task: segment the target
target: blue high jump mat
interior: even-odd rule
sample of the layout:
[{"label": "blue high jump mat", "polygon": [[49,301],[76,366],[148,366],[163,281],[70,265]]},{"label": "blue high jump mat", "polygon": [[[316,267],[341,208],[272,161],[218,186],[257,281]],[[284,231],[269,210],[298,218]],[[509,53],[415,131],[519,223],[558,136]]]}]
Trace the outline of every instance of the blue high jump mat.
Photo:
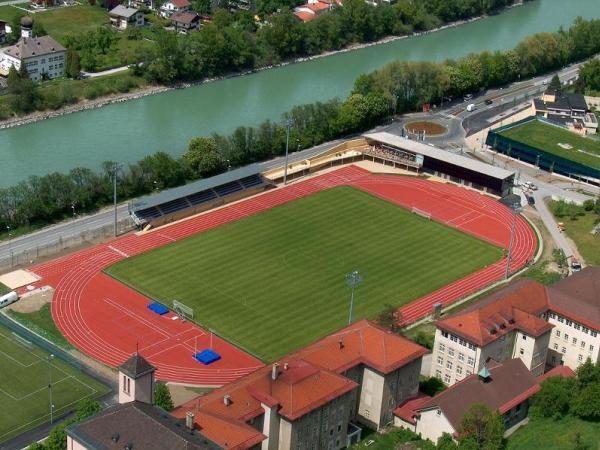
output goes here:
[{"label": "blue high jump mat", "polygon": [[208,349],[206,349],[193,355],[194,359],[195,359],[205,365],[208,365],[212,363],[221,359],[221,355],[215,351]]},{"label": "blue high jump mat", "polygon": [[155,303],[148,304],[147,307],[152,311],[159,315],[163,315],[169,312],[169,309],[165,306],[159,303],[155,302]]}]

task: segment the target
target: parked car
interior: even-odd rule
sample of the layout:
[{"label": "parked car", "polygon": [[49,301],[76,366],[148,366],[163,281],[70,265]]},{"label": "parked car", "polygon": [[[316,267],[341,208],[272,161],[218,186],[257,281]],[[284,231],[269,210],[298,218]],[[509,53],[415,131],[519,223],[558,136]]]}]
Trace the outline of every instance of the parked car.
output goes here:
[{"label": "parked car", "polygon": [[491,99],[486,99],[485,102],[486,105],[491,105],[493,102],[493,100]]},{"label": "parked car", "polygon": [[467,107],[467,111],[470,112],[475,111],[476,109],[476,105],[474,104],[469,104]]},{"label": "parked car", "polygon": [[468,101],[472,100],[473,96],[472,94],[466,94],[463,98],[464,102],[468,102]]}]

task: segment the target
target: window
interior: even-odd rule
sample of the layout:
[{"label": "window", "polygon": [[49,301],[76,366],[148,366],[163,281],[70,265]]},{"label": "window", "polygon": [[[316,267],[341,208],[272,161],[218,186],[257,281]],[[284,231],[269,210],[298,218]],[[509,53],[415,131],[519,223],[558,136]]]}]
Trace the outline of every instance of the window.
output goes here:
[{"label": "window", "polygon": [[469,349],[474,350],[475,350],[475,346],[473,344],[469,343],[468,345]]},{"label": "window", "polygon": [[474,358],[470,357],[468,357],[468,365],[473,366],[474,366],[475,362]]},{"label": "window", "polygon": [[556,336],[559,337],[560,337],[561,333],[560,334],[560,330],[556,330]]},{"label": "window", "polygon": [[447,361],[446,367],[448,368],[446,369],[452,369],[453,365],[454,364],[450,361]]},{"label": "window", "polygon": [[562,347],[562,349],[561,350],[564,355],[566,352],[566,347]]},{"label": "window", "polygon": [[590,352],[594,351],[594,346],[592,345],[589,346],[589,350]]},{"label": "window", "polygon": [[453,348],[448,348],[448,354],[450,357],[454,357],[455,352]]},{"label": "window", "polygon": [[585,341],[581,341],[580,344],[580,345],[583,350],[586,346],[586,345]]},{"label": "window", "polygon": [[569,320],[566,320],[566,325],[568,326],[572,326],[573,324],[573,322]]},{"label": "window", "polygon": [[520,355],[524,355],[524,349],[522,348],[520,348]]},{"label": "window", "polygon": [[592,337],[597,337],[597,332],[595,331],[591,331],[590,333]]},{"label": "window", "polygon": [[443,337],[448,338],[448,333],[444,331],[442,331],[441,334]]},{"label": "window", "polygon": [[526,340],[527,338],[524,334],[522,337],[523,340]]},{"label": "window", "polygon": [[444,382],[447,384],[449,384],[451,379],[449,374],[445,374],[444,377]]},{"label": "window", "polygon": [[557,320],[561,323],[564,323],[564,319],[562,317],[558,316]]},{"label": "window", "polygon": [[460,375],[462,374],[463,370],[461,366],[457,366],[456,369],[456,373]]},{"label": "window", "polygon": [[442,378],[442,374],[440,370],[436,370],[436,378],[440,379]]},{"label": "window", "polygon": [[460,362],[464,362],[464,355],[463,353],[459,353],[458,358],[458,359]]},{"label": "window", "polygon": [[438,416],[441,416],[441,411],[439,408],[436,412]]},{"label": "window", "polygon": [[586,327],[582,327],[582,331],[586,334],[590,333],[589,332],[589,329]]},{"label": "window", "polygon": [[565,333],[564,336],[564,340],[567,341],[568,341],[569,335]]},{"label": "window", "polygon": [[439,347],[439,351],[442,353],[446,352],[445,351],[445,345],[441,343],[440,342],[438,349]]},{"label": "window", "polygon": [[444,357],[438,356],[437,360],[437,364],[441,366],[442,364],[443,366],[443,358]]},{"label": "window", "polygon": [[574,326],[574,327],[576,330],[580,330],[580,328],[581,328],[579,324],[575,323]]},{"label": "window", "polygon": [[556,343],[554,343],[554,350],[558,350],[558,344]]},{"label": "window", "polygon": [[576,345],[577,343],[577,338],[574,337],[572,340],[573,345]]},{"label": "window", "polygon": [[578,357],[578,361],[581,362],[583,361],[583,355],[579,354]]},{"label": "window", "polygon": [[472,374],[472,371],[468,370],[465,371],[466,375],[467,376],[468,376]]}]

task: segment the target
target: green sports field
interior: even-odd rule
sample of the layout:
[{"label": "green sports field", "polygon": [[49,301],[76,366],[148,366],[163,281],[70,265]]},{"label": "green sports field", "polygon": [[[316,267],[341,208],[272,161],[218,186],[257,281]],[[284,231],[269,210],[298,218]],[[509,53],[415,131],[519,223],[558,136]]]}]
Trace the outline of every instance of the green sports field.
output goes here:
[{"label": "green sports field", "polygon": [[[592,167],[600,169],[600,141],[589,138],[582,137],[567,130],[563,129],[537,121],[531,121],[520,126],[503,131],[499,134],[514,140],[545,151],[552,154]],[[558,144],[567,144],[571,146],[571,149],[565,149]]]},{"label": "green sports field", "polygon": [[500,249],[448,227],[426,219],[362,191],[347,187],[336,187],[295,201],[123,261],[108,268],[107,272],[145,294],[169,305],[176,299],[194,307],[196,321],[269,361],[301,347],[347,324],[350,290],[346,283],[346,274],[357,269],[365,280],[357,289],[354,318],[375,317],[386,303],[401,306],[499,259],[501,255]]},{"label": "green sports field", "polygon": [[[49,353],[18,338],[5,327],[0,326],[0,443],[27,431],[49,420],[49,394],[50,366],[48,362]],[[86,398],[96,398],[108,392],[109,388],[55,357],[52,361],[52,388],[55,417],[74,409],[78,402]]]}]

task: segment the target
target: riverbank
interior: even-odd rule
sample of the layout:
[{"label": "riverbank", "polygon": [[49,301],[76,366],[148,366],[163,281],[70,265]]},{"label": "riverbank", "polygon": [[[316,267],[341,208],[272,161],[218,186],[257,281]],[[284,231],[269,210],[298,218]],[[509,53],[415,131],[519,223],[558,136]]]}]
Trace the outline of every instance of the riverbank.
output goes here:
[{"label": "riverbank", "polygon": [[[100,108],[111,104],[124,102],[162,93],[173,90],[187,88],[226,79],[244,76],[272,69],[328,57],[338,54],[345,53],[406,39],[415,38],[447,29],[461,26],[487,18],[487,14],[468,19],[449,23],[431,30],[399,36],[389,36],[373,42],[354,44],[339,50],[325,52],[318,55],[294,58],[275,65],[267,66],[241,72],[236,72],[220,77],[209,78],[190,83],[183,83],[173,86],[145,86],[126,93],[116,93],[90,100],[84,100],[53,110],[37,111],[26,115],[0,120],[0,129],[5,129],[17,127],[77,112]],[[498,15],[524,3],[522,1],[499,10]]]}]

